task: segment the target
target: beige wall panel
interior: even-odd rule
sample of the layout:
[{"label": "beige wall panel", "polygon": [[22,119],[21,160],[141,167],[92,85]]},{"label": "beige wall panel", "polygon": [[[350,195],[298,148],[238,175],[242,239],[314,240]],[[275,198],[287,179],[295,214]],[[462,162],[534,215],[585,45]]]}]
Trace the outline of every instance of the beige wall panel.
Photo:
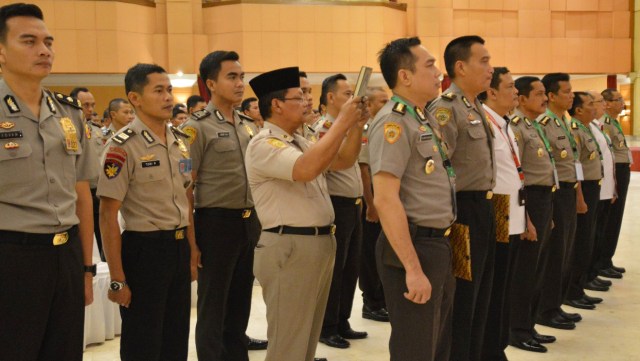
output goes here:
[{"label": "beige wall panel", "polygon": [[471,0],[453,0],[452,5],[453,9],[468,9],[469,7],[469,1]]},{"label": "beige wall panel", "polygon": [[630,28],[629,24],[631,17],[629,11],[613,11],[613,38],[629,38],[630,34]]},{"label": "beige wall panel", "polygon": [[103,73],[115,73],[121,71],[118,66],[118,52],[119,52],[117,40],[117,32],[114,30],[96,30],[96,42],[100,45],[97,50],[98,57],[97,62],[98,69],[94,72]]},{"label": "beige wall panel", "polygon": [[167,32],[173,34],[189,34],[193,33],[193,16],[192,5],[187,2],[169,2],[166,4],[168,17],[167,20]]},{"label": "beige wall panel", "polygon": [[506,11],[514,11],[518,10],[519,6],[519,0],[503,0],[503,10]]},{"label": "beige wall panel", "polygon": [[[246,4],[241,12],[242,28],[244,32],[258,32],[262,30],[262,23],[264,19],[260,12],[260,5],[250,4]],[[301,7],[304,8],[312,8],[310,7]],[[207,13],[205,8],[205,14]]]},{"label": "beige wall panel", "polygon": [[188,34],[169,34],[167,37],[167,42],[169,51],[168,54],[168,63],[165,69],[171,73],[179,71],[186,73],[194,73],[196,70],[193,59],[194,59],[194,46],[193,37]]},{"label": "beige wall panel", "polygon": [[[343,27],[341,28],[347,27],[349,33],[366,33],[366,8],[362,7],[349,7],[347,12],[346,10],[336,7],[334,11],[344,15],[334,18],[334,26]],[[335,19],[338,19],[339,17],[340,21],[336,23]]]},{"label": "beige wall panel", "polygon": [[611,38],[613,35],[613,13],[609,12],[600,12],[597,18],[597,37],[602,38]]},{"label": "beige wall panel", "polygon": [[577,38],[581,37],[583,29],[582,26],[582,17],[580,12],[567,12],[565,15],[565,36],[568,38]]},{"label": "beige wall panel", "polygon": [[565,32],[566,24],[565,20],[566,16],[565,12],[558,12],[552,11],[550,17],[550,21],[551,21],[550,25],[551,37],[558,38],[562,38],[566,36]]},{"label": "beige wall panel", "polygon": [[468,16],[469,10],[458,10],[454,9],[453,14],[453,36],[456,37],[464,35],[469,34],[469,25]]},{"label": "beige wall panel", "polygon": [[518,14],[518,36],[522,38],[547,37],[551,37],[551,12],[546,10],[521,10]]},{"label": "beige wall panel", "polygon": [[626,11],[630,10],[630,1],[628,0],[612,0],[613,4],[613,10],[616,11]]},{"label": "beige wall panel", "polygon": [[566,0],[566,11],[597,11],[599,8],[599,0]]},{"label": "beige wall panel", "polygon": [[77,59],[77,65],[73,72],[88,73],[93,72],[98,62],[98,46],[100,45],[97,40],[97,30],[81,30],[76,33],[76,51],[74,52]]},{"label": "beige wall panel", "polygon": [[192,32],[195,34],[203,34],[204,30],[203,23],[203,13],[202,4],[198,1],[191,1],[192,13]]},{"label": "beige wall panel", "polygon": [[607,87],[607,80],[606,76],[595,77],[583,78],[575,77],[571,79],[572,91],[587,91],[594,90],[599,92],[603,90]]},{"label": "beige wall panel", "polygon": [[166,8],[167,10],[166,4],[162,1],[157,1],[156,6],[154,13],[153,19],[155,22],[156,29],[156,33],[161,34],[167,34],[167,13]]},{"label": "beige wall panel", "polygon": [[[520,56],[520,52],[516,53],[510,49],[507,51],[505,47],[506,39],[501,37],[491,38],[485,38],[486,43],[485,43],[491,57],[490,63],[494,66],[508,66],[509,62],[507,60],[507,53],[509,53],[509,56]],[[441,51],[444,52],[444,49]]]},{"label": "beige wall panel", "polygon": [[117,30],[117,19],[116,4],[117,3],[113,2],[95,1],[96,11],[96,19],[95,26],[97,30]]},{"label": "beige wall panel", "polygon": [[563,2],[566,0],[553,0],[549,1],[537,0],[519,0],[518,3],[518,9],[523,10],[550,10],[550,3],[559,2]]},{"label": "beige wall panel", "polygon": [[518,12],[514,11],[504,11],[503,14],[503,36],[508,37],[515,37],[519,36],[518,33],[518,18],[519,20]]},{"label": "beige wall panel", "polygon": [[[300,44],[302,40],[300,35],[296,32],[288,32],[286,33],[279,33],[279,39],[280,47],[278,53],[279,56],[278,61],[279,66],[283,67],[296,66],[299,64]],[[347,49],[342,47],[341,43],[337,41],[334,43],[337,49],[339,49],[339,53],[344,54],[344,56],[348,61],[348,56]],[[341,36],[336,39],[341,39],[345,37],[341,35]]]},{"label": "beige wall panel", "polygon": [[565,72],[569,70],[569,66],[567,64],[567,59],[569,51],[566,38],[551,38],[550,41],[550,51],[549,55],[552,61],[552,65],[551,69],[547,70],[543,69],[539,69],[539,73],[556,72]]},{"label": "beige wall panel", "polygon": [[194,35],[194,73],[198,73],[199,65],[202,59],[214,49],[209,49],[208,44],[208,36],[204,35]]},{"label": "beige wall panel", "polygon": [[51,31],[55,39],[54,45],[55,57],[54,68],[56,72],[77,72],[78,60],[77,56],[78,52],[77,43],[77,30],[60,29]]},{"label": "beige wall panel", "polygon": [[[500,63],[496,63],[495,59],[492,59],[491,64],[494,65],[498,65],[510,67],[511,70],[515,73],[519,72],[516,67],[516,64],[522,64],[522,60],[521,60],[524,56],[520,46],[521,44],[520,39],[514,38],[508,37],[510,38],[504,38],[504,49],[509,49],[504,51],[504,55],[503,59]],[[490,44],[487,44],[487,47],[490,53],[491,52],[491,48]]]},{"label": "beige wall panel", "polygon": [[485,12],[481,10],[469,10],[467,14],[468,14],[468,20],[467,20],[469,24],[468,31],[471,34],[486,34],[487,25],[485,19]]},{"label": "beige wall panel", "polygon": [[168,61],[167,40],[168,38],[166,34],[154,34],[151,39],[152,45],[152,56],[155,63],[165,68],[168,68]]},{"label": "beige wall panel", "polygon": [[503,0],[486,0],[486,9],[495,10],[502,10],[503,8]]},{"label": "beige wall panel", "polygon": [[452,8],[453,4],[453,0],[416,0],[416,7],[435,8]]},{"label": "beige wall panel", "polygon": [[500,37],[504,36],[502,24],[502,20],[503,12],[501,11],[486,11],[485,14],[484,20],[486,24],[486,28],[484,34],[485,36],[490,37]]},{"label": "beige wall panel", "polygon": [[[349,56],[349,64],[348,69],[357,69],[361,66],[370,63],[370,58],[367,53],[366,34],[364,33],[354,33],[348,35],[349,39],[348,49],[347,49]],[[372,56],[377,57],[376,52]]]},{"label": "beige wall panel", "polygon": [[[235,50],[240,54],[240,62],[243,66],[244,70],[251,69],[259,69],[262,62],[262,58],[261,54],[262,50],[262,41],[261,32],[257,31],[255,32],[244,32],[242,35],[242,42]],[[209,51],[214,51],[219,49],[209,48]]]},{"label": "beige wall panel", "polygon": [[613,62],[612,73],[623,73],[628,72],[631,67],[632,58],[631,55],[631,39],[614,39],[614,51],[611,55]]},{"label": "beige wall panel", "polygon": [[[75,6],[76,1],[60,0],[52,2],[54,6],[53,11],[54,11],[53,16],[55,20],[55,28],[60,29],[76,29],[77,23],[76,25]],[[46,15],[44,19],[47,19]]]},{"label": "beige wall panel", "polygon": [[91,30],[96,29],[96,2],[88,1],[75,1],[75,7],[76,29],[81,30],[79,29]]},{"label": "beige wall panel", "polygon": [[613,1],[611,0],[599,0],[599,10],[602,11],[612,11],[613,9]]}]

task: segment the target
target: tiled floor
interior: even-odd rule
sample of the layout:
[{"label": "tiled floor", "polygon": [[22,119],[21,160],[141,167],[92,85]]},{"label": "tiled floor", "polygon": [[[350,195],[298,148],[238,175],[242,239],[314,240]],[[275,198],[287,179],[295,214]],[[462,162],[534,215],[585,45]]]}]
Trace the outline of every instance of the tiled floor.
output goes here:
[{"label": "tiled floor", "polygon": [[[640,204],[640,173],[632,173],[630,190],[622,233],[615,261],[616,265],[627,267],[627,272],[622,280],[614,280],[614,285],[609,292],[596,294],[606,300],[594,311],[580,311],[584,319],[574,331],[563,331],[537,326],[539,333],[556,335],[559,341],[549,345],[549,352],[545,354],[536,354],[509,347],[507,354],[510,360],[525,361],[533,360],[549,361],[582,360],[632,361],[640,360],[640,300],[640,266],[636,263],[640,250],[640,244],[636,243],[635,235],[640,234],[640,224],[635,221],[640,215],[640,207],[635,208],[635,204]],[[368,339],[353,341],[350,349],[342,350],[330,348],[320,344],[316,355],[326,357],[331,361],[374,361],[389,360],[387,345],[390,325],[362,319],[360,315],[363,300],[357,296],[351,321],[353,329],[367,331],[369,335]],[[266,338],[265,306],[262,299],[260,286],[255,286],[253,296],[251,318],[248,333],[251,337]],[[119,338],[101,344],[89,346],[84,353],[83,361],[112,361],[119,360]],[[189,361],[197,360],[194,343],[195,309],[192,309]],[[250,353],[250,361],[264,360],[265,351],[254,351]],[[577,311],[568,307],[564,308],[571,313]]]}]

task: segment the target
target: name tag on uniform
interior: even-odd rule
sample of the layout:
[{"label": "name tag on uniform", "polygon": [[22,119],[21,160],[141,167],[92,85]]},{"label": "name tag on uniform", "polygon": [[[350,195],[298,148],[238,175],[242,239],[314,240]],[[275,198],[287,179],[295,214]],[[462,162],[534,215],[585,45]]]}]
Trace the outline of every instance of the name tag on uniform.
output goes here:
[{"label": "name tag on uniform", "polygon": [[179,170],[181,174],[190,173],[192,170],[192,162],[191,158],[186,158],[188,159],[180,159],[179,164]]},{"label": "name tag on uniform", "polygon": [[480,124],[481,122],[480,120],[474,119],[476,120],[472,120],[471,119],[470,124],[475,125]]},{"label": "name tag on uniform", "polygon": [[148,167],[152,167],[159,166],[160,164],[160,160],[155,160],[151,161],[143,161],[142,163],[142,167],[144,168]]},{"label": "name tag on uniform", "polygon": [[420,141],[426,141],[432,139],[433,136],[432,133],[425,133],[420,135]]},{"label": "name tag on uniform", "polygon": [[23,138],[23,134],[21,130],[16,131],[4,132],[0,133],[0,139],[6,139]]},{"label": "name tag on uniform", "polygon": [[230,133],[228,132],[219,132],[217,133],[218,137],[222,138],[226,138],[230,136]]},{"label": "name tag on uniform", "polygon": [[561,140],[566,139],[566,136],[562,135],[564,136],[558,136],[558,140]]}]

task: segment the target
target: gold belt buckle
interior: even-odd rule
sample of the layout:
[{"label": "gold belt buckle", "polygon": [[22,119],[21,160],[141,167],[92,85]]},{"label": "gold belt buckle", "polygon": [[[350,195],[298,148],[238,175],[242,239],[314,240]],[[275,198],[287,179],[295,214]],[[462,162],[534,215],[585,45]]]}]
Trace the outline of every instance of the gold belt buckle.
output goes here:
[{"label": "gold belt buckle", "polygon": [[331,227],[330,229],[330,233],[331,235],[335,235],[336,230],[336,226],[337,225],[333,224],[329,227]]},{"label": "gold belt buckle", "polygon": [[52,242],[54,246],[58,246],[67,243],[69,236],[68,232],[57,233],[53,238],[53,242]]},{"label": "gold belt buckle", "polygon": [[357,198],[355,202],[355,205],[360,205],[361,203],[361,198]]},{"label": "gold belt buckle", "polygon": [[556,187],[557,186],[553,185],[551,190],[552,192],[552,193],[556,191]]},{"label": "gold belt buckle", "polygon": [[242,214],[242,218],[247,219],[245,218],[249,218],[251,214],[251,210],[250,209],[247,209],[243,210]]},{"label": "gold belt buckle", "polygon": [[487,191],[486,195],[486,199],[489,200],[491,200],[493,197],[494,193],[491,191]]},{"label": "gold belt buckle", "polygon": [[451,231],[451,227],[449,227],[449,229],[448,227],[444,233],[445,238],[446,237],[450,235]]},{"label": "gold belt buckle", "polygon": [[180,229],[175,231],[175,238],[176,240],[180,240],[185,238],[184,233],[184,229]]}]

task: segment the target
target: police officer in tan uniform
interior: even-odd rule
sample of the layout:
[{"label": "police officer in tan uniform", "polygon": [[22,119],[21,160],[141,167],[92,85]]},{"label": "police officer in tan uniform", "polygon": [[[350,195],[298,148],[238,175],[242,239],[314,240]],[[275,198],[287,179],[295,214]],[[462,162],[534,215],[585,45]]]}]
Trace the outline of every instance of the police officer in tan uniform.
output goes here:
[{"label": "police officer in tan uniform", "polygon": [[450,351],[449,326],[442,323],[452,321],[448,315],[452,309],[455,283],[451,267],[451,250],[448,238],[450,227],[455,219],[455,174],[447,155],[446,148],[432,116],[423,112],[428,101],[438,95],[440,70],[435,66],[435,58],[421,45],[419,38],[402,38],[389,43],[380,53],[379,60],[384,79],[395,94],[375,117],[369,132],[370,165],[373,176],[374,201],[383,229],[377,244],[376,255],[391,323],[390,352],[392,361],[415,361],[448,360]]},{"label": "police officer in tan uniform", "polygon": [[550,143],[536,118],[546,110],[547,99],[543,83],[537,77],[525,76],[515,80],[519,103],[509,124],[516,138],[524,176],[526,201],[525,208],[528,216],[536,231],[536,240],[517,239],[510,242],[509,256],[510,260],[510,279],[508,287],[510,302],[507,310],[509,319],[509,344],[528,351],[542,352],[543,348],[538,348],[533,339],[539,344],[554,342],[556,337],[538,334],[535,329],[535,314],[544,276],[547,271],[546,262],[549,256],[549,241],[552,218],[552,198],[557,186],[555,163]]},{"label": "police officer in tan uniform", "polygon": [[[300,85],[299,71],[297,67],[276,70],[262,74],[249,82],[258,97],[261,114],[265,120],[265,128],[251,141],[246,154],[247,174],[263,229],[255,253],[254,271],[263,288],[263,295],[267,308],[268,336],[269,340],[266,361],[300,360],[309,361],[314,359],[329,291],[336,250],[334,218],[334,214],[324,174],[327,168],[340,169],[351,167],[355,161],[359,150],[361,132],[367,117],[366,104],[357,98],[347,101],[329,131],[316,143],[311,143],[295,132],[305,121],[307,109]],[[341,146],[348,131],[345,143]]]},{"label": "police officer in tan uniform", "polygon": [[594,248],[597,214],[597,208],[599,200],[601,181],[603,177],[602,152],[590,128],[590,123],[595,117],[595,109],[594,98],[587,92],[575,92],[572,107],[568,110],[571,117],[571,130],[578,147],[584,177],[577,187],[577,224],[573,249],[571,270],[567,292],[564,303],[575,308],[588,309],[594,309],[596,303],[602,302],[601,298],[587,296],[584,291]]},{"label": "police officer in tan uniform", "polygon": [[[340,170],[330,170],[327,175],[327,182],[335,214],[337,251],[332,283],[320,341],[330,347],[347,348],[351,345],[347,339],[361,339],[367,337],[367,333],[353,330],[349,323],[358,276],[362,236],[362,225],[360,221],[361,216],[363,187],[359,165],[354,162],[348,169]],[[343,74],[335,74],[323,80],[321,98],[326,99],[327,103],[327,113],[324,119],[316,125],[315,129],[321,138],[330,129],[343,104],[354,94],[351,86]]]},{"label": "police officer in tan uniform", "polygon": [[621,125],[617,118],[625,107],[624,99],[616,89],[605,89],[602,94],[606,103],[605,115],[601,118],[604,128],[605,133],[608,135],[612,142],[615,161],[615,174],[617,194],[617,201],[612,205],[605,233],[606,242],[603,246],[598,265],[600,269],[599,274],[604,277],[613,278],[622,278],[622,274],[626,270],[622,267],[618,267],[613,264],[612,259],[615,253],[619,237],[624,213],[630,178],[630,172],[631,154]]},{"label": "police officer in tan uniform", "polygon": [[253,286],[253,250],[258,240],[260,226],[247,180],[244,162],[244,156],[249,140],[259,132],[253,122],[243,118],[234,110],[234,106],[242,101],[244,89],[244,75],[238,54],[232,51],[216,51],[205,56],[200,65],[200,73],[211,95],[211,100],[204,110],[194,112],[182,129],[190,138],[193,166],[194,188],[193,197],[195,236],[202,255],[202,266],[199,270],[198,285],[198,317],[196,327],[196,347],[199,358],[216,361],[231,360],[248,361],[246,330],[249,319]]},{"label": "police officer in tan uniform", "polygon": [[577,146],[564,115],[567,110],[571,108],[574,96],[571,89],[570,76],[565,73],[551,73],[544,76],[542,80],[548,100],[548,106],[546,112],[538,117],[538,121],[551,145],[558,175],[559,187],[553,195],[553,222],[554,226],[551,232],[549,243],[549,257],[546,264],[546,271],[537,312],[536,323],[559,329],[575,329],[575,322],[581,321],[581,315],[574,313],[567,313],[561,307],[568,282],[572,246],[575,233],[576,221],[576,193],[577,183],[576,170],[579,166],[579,155]]},{"label": "police officer in tan uniform", "polygon": [[44,22],[42,11],[34,4],[12,4],[0,7],[0,63],[3,78],[0,84],[0,214],[0,360],[26,360],[81,361],[83,348],[84,308],[93,301],[92,275],[96,269],[92,264],[93,225],[91,196],[88,181],[97,174],[97,160],[89,147],[89,131],[83,120],[79,106],[73,98],[42,89],[41,83],[50,73],[54,58],[53,37]]},{"label": "police officer in tan uniform", "polygon": [[460,243],[465,244],[469,235],[471,270],[466,276],[458,273],[454,306],[452,359],[457,360],[480,360],[483,340],[483,334],[488,311],[493,273],[495,246],[492,194],[495,185],[496,169],[493,146],[493,131],[476,96],[489,88],[493,69],[489,63],[490,56],[484,45],[484,40],[477,36],[464,36],[453,40],[447,45],[444,56],[447,72],[453,83],[442,95],[429,105],[429,110],[436,118],[442,130],[444,139],[449,147],[448,153],[457,174],[456,185],[456,195],[458,207],[457,222],[461,227],[456,227],[453,235],[455,239],[461,239]]},{"label": "police officer in tan uniform", "polygon": [[[166,125],[166,120],[170,117],[173,98],[170,80],[163,68],[149,64],[138,64],[129,69],[125,77],[125,90],[130,101],[137,111],[137,118],[107,142],[97,193],[101,198],[100,218],[106,254],[111,277],[109,299],[121,306],[122,326],[120,353],[122,360],[183,360],[187,359],[190,315],[191,277],[195,275],[195,267],[190,267],[191,246],[195,249],[194,239],[187,239],[191,216],[186,191],[191,185],[191,160],[186,142],[187,135]],[[125,221],[125,230],[120,236],[119,209]]]}]

